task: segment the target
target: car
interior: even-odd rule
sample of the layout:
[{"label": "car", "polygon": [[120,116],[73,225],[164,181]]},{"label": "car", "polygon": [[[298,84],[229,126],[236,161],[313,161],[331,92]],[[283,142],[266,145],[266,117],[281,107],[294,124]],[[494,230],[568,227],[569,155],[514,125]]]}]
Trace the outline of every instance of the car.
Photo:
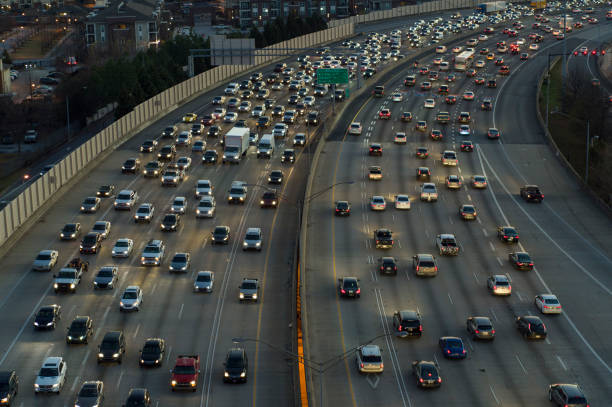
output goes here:
[{"label": "car", "polygon": [[229,243],[231,231],[229,226],[220,225],[215,227],[211,233],[211,245],[222,244],[226,245]]},{"label": "car", "polygon": [[138,223],[142,221],[150,223],[153,217],[155,210],[155,206],[151,203],[142,203],[136,211],[134,215],[134,223]]},{"label": "car", "polygon": [[476,69],[472,68],[471,68],[466,71],[466,77],[475,77],[478,71]]},{"label": "car", "polygon": [[381,144],[379,143],[371,143],[369,147],[369,155],[372,156],[382,156],[383,152],[383,149]]},{"label": "car", "polygon": [[306,142],[306,135],[303,133],[297,133],[294,135],[293,142],[293,146],[305,146]]},{"label": "car", "polygon": [[193,124],[190,130],[191,134],[196,135],[201,135],[205,132],[204,131],[205,128],[203,123],[195,123],[197,124]]},{"label": "car", "polygon": [[232,347],[226,354],[224,365],[224,373],[223,380],[227,383],[246,383],[248,379],[248,360],[246,350],[238,347]]},{"label": "car", "polygon": [[274,137],[279,138],[284,138],[288,133],[288,128],[287,124],[283,123],[276,123],[273,129],[272,130]]},{"label": "car", "polygon": [[447,112],[438,112],[436,119],[437,122],[440,123],[445,124],[449,123],[450,119],[450,114]]},{"label": "car", "polygon": [[283,180],[283,172],[280,170],[271,170],[268,176],[268,183],[273,184],[282,184]]},{"label": "car", "polygon": [[446,184],[448,189],[460,189],[462,184],[461,180],[458,175],[453,175],[446,176]]},{"label": "car", "polygon": [[472,141],[468,140],[463,140],[462,139],[460,148],[462,152],[473,152],[474,148],[474,145]]},{"label": "car", "polygon": [[354,122],[350,124],[349,129],[349,134],[354,135],[361,135],[362,131],[362,126],[360,122]]},{"label": "car", "polygon": [[359,284],[359,279],[355,277],[343,277],[338,279],[338,287],[339,295],[343,297],[360,298],[361,290]]},{"label": "car", "polygon": [[444,166],[456,166],[458,165],[458,161],[457,156],[455,152],[451,150],[445,150],[441,155],[441,161]]},{"label": "car", "polygon": [[335,205],[334,215],[338,216],[350,216],[351,204],[347,201],[337,201]]},{"label": "car", "polygon": [[391,110],[386,108],[384,108],[380,110],[378,116],[379,119],[387,120],[391,118]]},{"label": "car", "polygon": [[416,179],[419,180],[430,180],[431,174],[431,170],[427,167],[418,167],[416,170]]},{"label": "car", "polygon": [[238,114],[235,112],[227,112],[223,117],[224,124],[225,123],[232,123],[236,122],[238,118]]},{"label": "car", "polygon": [[537,51],[539,49],[539,45],[536,43],[532,43],[531,45],[530,43],[529,50]]},{"label": "car", "polygon": [[562,307],[557,297],[553,294],[540,294],[536,295],[534,301],[536,308],[538,308],[542,314],[562,314]]},{"label": "car", "polygon": [[464,344],[462,339],[459,337],[444,336],[439,339],[439,346],[444,357],[448,359],[465,359],[467,356],[467,351]]},{"label": "car", "polygon": [[390,229],[384,228],[378,228],[380,229],[375,229],[373,235],[376,249],[389,249],[393,248],[394,244],[393,233]]},{"label": "car", "polygon": [[102,405],[104,398],[104,387],[102,381],[85,381],[82,385],[77,395],[74,405],[80,407],[96,407]]},{"label": "car", "polygon": [[449,85],[445,84],[441,85],[440,86],[438,89],[438,93],[442,95],[447,95],[449,91]]},{"label": "car", "polygon": [[192,161],[193,160],[189,157],[184,156],[180,156],[176,163],[178,167],[178,169],[182,171],[186,171],[190,168]]},{"label": "car", "polygon": [[86,197],[82,203],[80,207],[81,214],[82,213],[95,213],[100,208],[101,200],[99,197]]},{"label": "car", "polygon": [[96,254],[99,250],[101,246],[102,239],[99,233],[91,232],[84,236],[81,242],[79,250],[81,254],[89,253]]},{"label": "car", "polygon": [[500,138],[500,133],[498,129],[496,128],[489,128],[487,132],[487,137],[490,139],[496,139]]},{"label": "car", "polygon": [[402,132],[397,132],[395,135],[394,139],[394,143],[397,144],[406,144],[407,142],[407,140],[406,133]]},{"label": "car", "polygon": [[179,182],[184,179],[184,172],[178,168],[176,169],[167,168],[163,173],[161,177],[161,182],[162,186],[170,185],[171,186],[178,187]]},{"label": "car", "polygon": [[416,157],[422,159],[426,159],[429,155],[428,149],[425,147],[417,147],[416,152]]},{"label": "car", "polygon": [[400,120],[403,122],[411,122],[413,118],[413,116],[411,112],[402,112],[402,114],[400,116]]},{"label": "car", "polygon": [[500,275],[492,275],[487,278],[487,287],[490,292],[494,295],[511,295],[512,291],[511,279],[508,274],[503,275],[499,274]]},{"label": "car", "polygon": [[143,301],[143,292],[139,286],[134,285],[126,287],[122,295],[119,303],[119,307],[120,311],[130,311],[132,310],[139,311],[142,305]]},{"label": "car", "polygon": [[160,229],[163,231],[169,231],[176,232],[179,228],[181,221],[181,216],[177,213],[166,213],[160,224]]},{"label": "car", "polygon": [[421,131],[423,132],[427,130],[427,122],[423,120],[418,120],[420,121],[417,121],[415,128],[417,131]]},{"label": "car", "polygon": [[216,210],[216,203],[214,197],[210,196],[203,196],[200,200],[197,206],[196,211],[196,218],[210,217],[214,217]]},{"label": "car", "polygon": [[32,265],[32,270],[39,271],[50,271],[56,264],[58,259],[59,253],[57,250],[43,250],[39,252]]},{"label": "car", "polygon": [[447,95],[445,99],[446,104],[447,104],[451,105],[456,104],[457,100],[457,96],[455,95]]},{"label": "car", "polygon": [[262,247],[262,232],[260,228],[254,227],[249,227],[246,232],[243,243],[243,251],[254,249],[253,250],[261,251]]},{"label": "car", "polygon": [[205,164],[216,164],[218,161],[218,154],[216,150],[210,150],[210,149],[205,151],[202,157],[202,163]]},{"label": "car", "polygon": [[526,339],[546,339],[547,333],[547,329],[545,325],[539,317],[530,315],[526,315],[517,317],[515,321],[517,329],[522,336]]},{"label": "car", "polygon": [[93,282],[94,289],[113,289],[117,285],[118,281],[118,268],[115,266],[102,266],[96,275]]},{"label": "car", "polygon": [[395,196],[394,205],[395,205],[395,209],[406,210],[410,210],[411,208],[411,201],[409,196],[407,195],[399,194]]},{"label": "car", "polygon": [[463,94],[463,100],[467,101],[471,101],[474,100],[475,95],[474,92],[470,91],[465,91]]},{"label": "car", "polygon": [[159,161],[149,161],[145,166],[143,170],[143,175],[145,178],[148,177],[156,177],[162,172],[163,168],[163,164]]},{"label": "car", "polygon": [[553,384],[549,386],[548,395],[549,400],[559,407],[589,407],[587,399],[582,389],[576,384]]},{"label": "car", "polygon": [[108,361],[109,362],[116,362],[121,364],[126,350],[125,339],[123,331],[107,331],[104,336],[98,348],[97,360],[98,364]]},{"label": "car", "polygon": [[485,78],[481,77],[477,77],[474,79],[474,83],[477,85],[483,85],[485,82]]},{"label": "car", "polygon": [[440,387],[442,382],[438,369],[437,364],[431,361],[416,360],[412,362],[412,367],[413,373],[416,377],[417,381],[417,387],[426,388],[431,388]]},{"label": "car", "polygon": [[379,265],[379,272],[382,274],[390,274],[397,275],[397,268],[398,270],[396,258],[391,257],[382,257],[378,259]]},{"label": "car", "polygon": [[382,373],[384,369],[384,365],[381,351],[378,345],[369,344],[358,347],[356,351],[356,364],[358,372],[362,374],[367,373]]},{"label": "car", "polygon": [[115,210],[131,210],[138,198],[136,191],[127,189],[120,191],[117,195],[114,202],[114,206]]},{"label": "car", "polygon": [[437,186],[433,183],[423,183],[421,186],[420,196],[420,200],[429,202],[433,201],[437,201],[438,197]]},{"label": "car", "polygon": [[525,185],[520,188],[520,194],[523,199],[528,202],[536,202],[541,203],[544,197],[544,194],[540,192],[540,188],[536,185]]},{"label": "car", "polygon": [[260,200],[260,207],[263,208],[271,207],[276,208],[278,205],[279,201],[277,192],[275,190],[271,191],[265,191],[262,195],[262,196]]},{"label": "car", "polygon": [[475,175],[471,177],[471,183],[473,188],[481,189],[486,188],[488,184],[487,181],[486,177],[483,175]]},{"label": "car", "polygon": [[184,124],[185,123],[192,123],[196,121],[197,119],[197,114],[193,113],[188,113],[184,115],[182,120]]},{"label": "car", "polygon": [[508,243],[519,243],[519,234],[513,226],[497,226],[497,235],[499,239],[503,242]]},{"label": "car", "polygon": [[474,64],[475,68],[483,68],[485,65],[485,61],[483,60],[477,60]]},{"label": "car", "polygon": [[81,344],[87,344],[89,337],[93,336],[93,324],[92,319],[88,316],[79,316],[77,315],[70,324],[67,330],[66,339],[66,344],[72,344],[76,343]]},{"label": "car", "polygon": [[475,220],[477,216],[477,212],[474,205],[468,204],[462,204],[459,209],[459,213],[463,220]]},{"label": "car", "polygon": [[496,88],[497,86],[497,84],[496,79],[492,78],[494,79],[489,79],[487,82],[487,87],[490,88]]},{"label": "car", "polygon": [[176,196],[178,197],[175,197],[170,208],[170,212],[173,213],[185,214],[186,213],[187,201],[186,197],[180,196]]},{"label": "car", "polygon": [[34,390],[36,394],[41,393],[55,393],[59,395],[66,381],[67,369],[67,364],[62,357],[48,356],[50,357],[46,357],[36,377],[34,384]]},{"label": "car", "polygon": [[165,340],[160,338],[150,338],[146,339],[142,349],[140,350],[139,355],[139,366],[148,366],[159,367],[162,365],[165,353],[166,347]]},{"label": "car", "polygon": [[106,239],[110,233],[111,227],[111,222],[107,221],[98,221],[94,223],[94,225],[91,232],[94,232],[99,233],[102,239]]},{"label": "car", "polygon": [[104,185],[100,186],[96,194],[97,197],[104,198],[112,196],[114,192],[115,188],[115,186],[111,184],[107,184],[109,185]]},{"label": "car", "polygon": [[529,59],[529,54],[525,52],[523,53],[521,53],[519,58],[524,61]]},{"label": "car", "polygon": [[33,325],[36,330],[49,329],[55,329],[58,321],[61,317],[61,306],[56,304],[51,305],[43,306],[39,309],[34,318]]},{"label": "car", "polygon": [[170,273],[175,272],[182,272],[187,273],[189,270],[191,264],[190,259],[190,253],[175,253],[170,263],[169,268]]},{"label": "car", "polygon": [[214,284],[214,272],[210,271],[199,271],[196,276],[194,284],[194,291],[197,292],[208,292],[208,293],[212,292]]},{"label": "car", "polygon": [[281,162],[293,164],[295,162],[296,158],[295,150],[293,149],[285,149],[282,154],[281,157]]},{"label": "car", "polygon": [[462,136],[469,136],[471,135],[471,131],[470,126],[466,124],[463,124],[459,126],[459,135]]},{"label": "car", "polygon": [[223,130],[223,128],[219,125],[213,125],[211,126],[210,126],[207,133],[207,137],[219,137],[221,134]]},{"label": "car", "polygon": [[529,271],[533,269],[534,264],[531,258],[527,252],[511,252],[508,256],[509,260],[513,267],[519,270],[525,270]]},{"label": "car", "polygon": [[196,184],[195,191],[195,197],[198,198],[203,196],[212,195],[212,192],[214,188],[210,180],[198,180]]},{"label": "car", "polygon": [[241,101],[237,108],[239,112],[250,112],[251,110],[252,105],[250,101]]},{"label": "car", "polygon": [[11,406],[16,404],[15,398],[18,394],[19,380],[15,370],[6,370],[4,371],[0,371],[0,399],[2,404],[7,406]]},{"label": "car", "polygon": [[493,340],[495,339],[495,330],[491,321],[488,317],[482,316],[471,316],[467,318],[466,327],[467,331],[471,336],[472,340],[480,339]]},{"label": "car", "polygon": [[155,266],[159,266],[163,260],[165,252],[165,246],[162,240],[150,240],[147,244],[143,250],[141,257],[141,265],[146,266],[151,265]]},{"label": "car", "polygon": [[259,284],[258,279],[250,278],[243,278],[241,285],[239,287],[239,298],[240,302],[247,300],[257,302],[259,298]]},{"label": "car", "polygon": [[431,99],[425,99],[424,103],[424,107],[427,108],[435,108],[435,100],[430,98]]},{"label": "car", "polygon": [[126,160],[122,166],[122,173],[131,173],[135,174],[139,171],[141,163],[139,159],[135,158],[130,158]]},{"label": "car", "polygon": [[382,172],[382,168],[379,166],[370,166],[368,169],[368,178],[371,180],[381,180],[383,176]]},{"label": "car", "polygon": [[432,86],[431,82],[427,81],[421,83],[420,89],[423,91],[431,90]]},{"label": "car", "polygon": [[436,238],[435,242],[441,256],[442,255],[459,255],[460,248],[454,235],[455,234],[438,234]]},{"label": "car", "polygon": [[125,404],[122,405],[125,407],[151,407],[151,398],[150,394],[148,390],[144,388],[132,388],[129,392]]},{"label": "car", "polygon": [[404,83],[405,87],[414,86],[416,82],[416,78],[415,75],[409,75],[405,78]]},{"label": "car", "polygon": [[484,98],[482,103],[481,104],[481,109],[484,111],[488,111],[492,110],[493,106],[493,102],[492,99],[487,97],[488,98]]}]

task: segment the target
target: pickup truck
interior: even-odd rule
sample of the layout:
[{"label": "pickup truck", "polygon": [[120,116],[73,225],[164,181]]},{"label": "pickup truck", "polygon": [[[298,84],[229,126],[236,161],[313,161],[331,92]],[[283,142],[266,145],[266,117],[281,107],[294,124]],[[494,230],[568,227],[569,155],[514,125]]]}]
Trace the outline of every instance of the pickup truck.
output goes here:
[{"label": "pickup truck", "polygon": [[66,267],[61,269],[58,274],[54,274],[54,289],[56,293],[60,291],[65,291],[75,293],[77,285],[80,284],[83,271],[83,267],[73,268]]},{"label": "pickup truck", "polygon": [[196,355],[178,355],[174,367],[171,371],[171,387],[172,391],[179,390],[190,390],[194,393],[197,389],[198,378],[200,370],[200,360],[199,355],[195,354]]},{"label": "pickup truck", "polygon": [[541,193],[538,186],[534,185],[526,185],[520,188],[520,194],[522,198],[528,202],[536,202],[541,203],[545,195]]},{"label": "pickup truck", "polygon": [[452,234],[441,234],[436,236],[436,246],[438,247],[440,255],[458,255],[459,251],[459,247],[456,240],[455,236]]}]

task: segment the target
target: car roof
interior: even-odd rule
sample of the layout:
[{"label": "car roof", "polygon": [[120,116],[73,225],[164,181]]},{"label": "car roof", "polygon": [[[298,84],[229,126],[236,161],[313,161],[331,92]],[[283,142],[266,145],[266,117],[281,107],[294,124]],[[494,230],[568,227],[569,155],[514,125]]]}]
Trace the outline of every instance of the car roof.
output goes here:
[{"label": "car roof", "polygon": [[88,316],[76,316],[72,322],[86,322],[90,320],[90,317]]},{"label": "car roof", "polygon": [[43,366],[46,367],[57,367],[63,359],[62,357],[47,357],[43,363]]},{"label": "car roof", "polygon": [[137,291],[141,288],[139,286],[133,285],[135,286],[130,286],[126,287],[125,291],[127,292],[128,291]]},{"label": "car roof", "polygon": [[399,311],[400,318],[404,320],[405,319],[420,319],[418,312],[414,310],[401,310],[403,311]]},{"label": "car roof", "polygon": [[14,370],[11,370],[7,371],[0,371],[0,382],[4,383],[7,382],[10,377],[16,373]]},{"label": "car roof", "polygon": [[491,322],[489,318],[488,317],[478,316],[474,316],[476,317],[472,317],[472,320],[478,324],[491,324]]},{"label": "car roof", "polygon": [[197,275],[199,276],[201,275],[205,275],[212,276],[214,273],[211,271],[198,271]]},{"label": "car roof", "polygon": [[247,234],[250,233],[261,233],[261,229],[257,227],[252,227],[248,228],[246,232]]},{"label": "car roof", "polygon": [[371,344],[367,345],[365,345],[360,348],[361,354],[364,356],[381,356],[381,351],[379,347],[379,346]]},{"label": "car roof", "polygon": [[105,335],[103,339],[103,341],[107,339],[118,339],[121,334],[121,331],[108,331]]},{"label": "car roof", "polygon": [[560,387],[568,396],[579,396],[584,397],[584,394],[581,389],[577,384],[557,384],[556,386]]},{"label": "car roof", "polygon": [[150,240],[147,245],[152,245],[159,246],[163,244],[163,242],[162,240],[154,239],[155,240]]}]

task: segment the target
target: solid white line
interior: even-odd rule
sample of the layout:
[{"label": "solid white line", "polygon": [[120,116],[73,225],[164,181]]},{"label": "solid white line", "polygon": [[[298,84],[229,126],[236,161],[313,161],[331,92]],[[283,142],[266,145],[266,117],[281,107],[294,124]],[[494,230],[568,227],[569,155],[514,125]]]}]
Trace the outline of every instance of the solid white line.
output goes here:
[{"label": "solid white line", "polygon": [[495,400],[498,405],[500,404],[500,402],[497,397],[493,389],[492,385],[490,385],[490,390]]},{"label": "solid white line", "polygon": [[519,364],[526,375],[528,374],[527,370],[526,369],[522,363],[518,355],[519,354],[515,354],[515,356]]},{"label": "solid white line", "polygon": [[566,372],[568,369],[566,365],[559,355],[555,355],[561,365]]}]

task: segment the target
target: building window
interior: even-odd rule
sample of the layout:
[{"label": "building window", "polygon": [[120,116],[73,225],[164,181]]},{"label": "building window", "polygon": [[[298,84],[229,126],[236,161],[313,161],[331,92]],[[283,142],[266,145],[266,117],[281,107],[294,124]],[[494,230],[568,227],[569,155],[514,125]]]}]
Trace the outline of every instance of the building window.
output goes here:
[{"label": "building window", "polygon": [[95,28],[94,24],[88,24],[87,27],[87,33],[90,34],[95,34]]},{"label": "building window", "polygon": [[150,22],[148,23],[149,33],[157,32],[156,22]]},{"label": "building window", "polygon": [[95,42],[95,35],[93,34],[88,34],[87,37],[87,44],[94,44]]},{"label": "building window", "polygon": [[246,10],[250,9],[250,2],[240,2],[240,9],[242,10]]}]

